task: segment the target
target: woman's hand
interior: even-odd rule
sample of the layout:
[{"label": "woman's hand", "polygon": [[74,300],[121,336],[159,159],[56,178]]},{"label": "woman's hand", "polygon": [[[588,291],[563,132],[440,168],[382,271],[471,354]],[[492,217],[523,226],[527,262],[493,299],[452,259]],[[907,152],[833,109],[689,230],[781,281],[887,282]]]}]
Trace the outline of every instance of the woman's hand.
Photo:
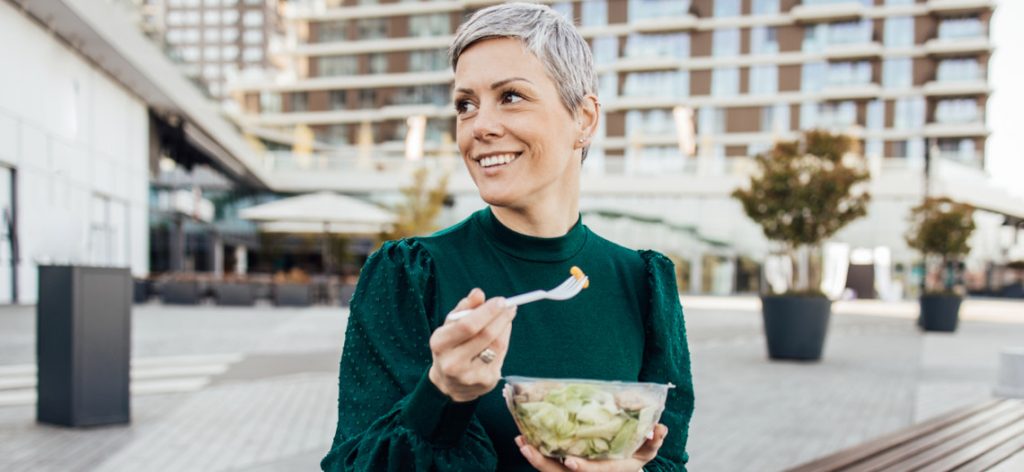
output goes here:
[{"label": "woman's hand", "polygon": [[[516,313],[516,306],[508,306],[504,298],[496,297],[485,301],[484,292],[476,287],[452,311],[473,310],[470,314],[454,321],[447,321],[432,334],[430,340],[433,362],[428,375],[432,383],[441,391],[457,402],[471,401],[493,390],[501,377],[501,369],[506,356],[511,330],[511,323]],[[479,356],[487,348],[495,354],[490,362],[484,362],[489,356]]]},{"label": "woman's hand", "polygon": [[641,471],[644,465],[655,458],[668,433],[666,425],[658,424],[655,429],[653,438],[647,440],[631,458],[616,460],[597,460],[591,461],[575,457],[566,458],[563,462],[544,456],[535,448],[526,443],[522,436],[516,437],[516,443],[521,452],[534,468],[541,472],[562,472],[566,471],[583,472],[636,472]]}]

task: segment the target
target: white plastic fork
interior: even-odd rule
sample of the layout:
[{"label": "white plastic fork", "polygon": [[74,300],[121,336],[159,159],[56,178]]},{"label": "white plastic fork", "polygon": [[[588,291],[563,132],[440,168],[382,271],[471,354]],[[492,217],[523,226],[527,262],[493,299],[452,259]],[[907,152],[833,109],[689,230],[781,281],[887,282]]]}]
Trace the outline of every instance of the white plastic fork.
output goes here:
[{"label": "white plastic fork", "polygon": [[[507,298],[505,301],[511,305],[517,306],[544,299],[555,300],[566,300],[574,297],[581,291],[588,280],[588,277],[578,278],[571,276],[555,288],[548,290],[536,290]],[[473,310],[462,310],[448,315],[447,319],[453,321],[457,320],[469,314]]]}]

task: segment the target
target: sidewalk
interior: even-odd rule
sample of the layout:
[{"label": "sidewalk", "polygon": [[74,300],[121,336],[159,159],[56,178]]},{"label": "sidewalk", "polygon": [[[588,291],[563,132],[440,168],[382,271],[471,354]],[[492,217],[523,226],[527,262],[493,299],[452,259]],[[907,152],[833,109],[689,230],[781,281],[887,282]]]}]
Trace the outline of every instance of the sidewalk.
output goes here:
[{"label": "sidewalk", "polygon": [[[0,469],[7,471],[69,470],[82,471],[281,471],[314,470],[328,446],[336,423],[337,365],[345,319],[343,310],[325,307],[302,309],[144,306],[134,308],[133,422],[130,426],[72,430],[35,424],[32,401],[10,401],[0,408]],[[908,425],[938,413],[989,398],[994,382],[998,348],[1024,342],[1024,303],[968,303],[960,331],[954,335],[922,334],[916,330],[909,304],[837,303],[823,363],[767,362],[756,298],[684,297],[698,404],[690,432],[691,471],[777,471]],[[34,359],[34,313],[32,308],[0,308],[0,406],[12,391],[24,390],[24,373]]]}]

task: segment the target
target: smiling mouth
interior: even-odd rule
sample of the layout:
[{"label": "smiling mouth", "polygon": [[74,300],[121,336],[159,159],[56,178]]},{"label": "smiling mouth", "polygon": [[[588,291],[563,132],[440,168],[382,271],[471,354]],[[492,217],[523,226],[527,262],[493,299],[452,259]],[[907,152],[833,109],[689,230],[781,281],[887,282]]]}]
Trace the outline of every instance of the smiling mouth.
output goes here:
[{"label": "smiling mouth", "polygon": [[482,168],[491,168],[506,165],[517,159],[522,153],[505,153],[507,154],[502,154],[485,157],[476,161]]}]

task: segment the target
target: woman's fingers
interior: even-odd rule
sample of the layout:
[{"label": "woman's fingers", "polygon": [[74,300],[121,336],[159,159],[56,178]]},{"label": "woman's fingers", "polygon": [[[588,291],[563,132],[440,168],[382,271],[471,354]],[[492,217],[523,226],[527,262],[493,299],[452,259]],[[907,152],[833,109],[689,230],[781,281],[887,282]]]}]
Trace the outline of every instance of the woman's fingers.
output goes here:
[{"label": "woman's fingers", "polygon": [[653,438],[647,440],[638,450],[634,455],[635,458],[644,462],[645,463],[655,458],[660,448],[663,444],[664,440],[668,433],[668,428],[662,424],[658,424],[655,428]]},{"label": "woman's fingers", "polygon": [[520,452],[534,468],[541,472],[563,472],[567,470],[561,463],[556,460],[543,456],[537,449],[523,442],[520,437],[516,441],[520,446]]},{"label": "woman's fingers", "polygon": [[488,324],[481,329],[474,335],[461,344],[451,349],[453,357],[471,359],[475,357],[484,349],[491,348],[502,360],[507,346],[507,341],[502,342],[508,332],[510,335],[511,323],[516,314],[516,306],[509,306],[500,309],[499,313],[495,314]]},{"label": "woman's fingers", "polygon": [[[488,326],[491,322],[503,312],[506,305],[505,298],[495,297],[483,303],[473,307],[471,314],[455,321],[448,321],[436,330],[432,335],[430,341],[430,347],[436,353],[447,351],[464,343],[475,336]],[[470,298],[470,303],[478,301]]]}]

